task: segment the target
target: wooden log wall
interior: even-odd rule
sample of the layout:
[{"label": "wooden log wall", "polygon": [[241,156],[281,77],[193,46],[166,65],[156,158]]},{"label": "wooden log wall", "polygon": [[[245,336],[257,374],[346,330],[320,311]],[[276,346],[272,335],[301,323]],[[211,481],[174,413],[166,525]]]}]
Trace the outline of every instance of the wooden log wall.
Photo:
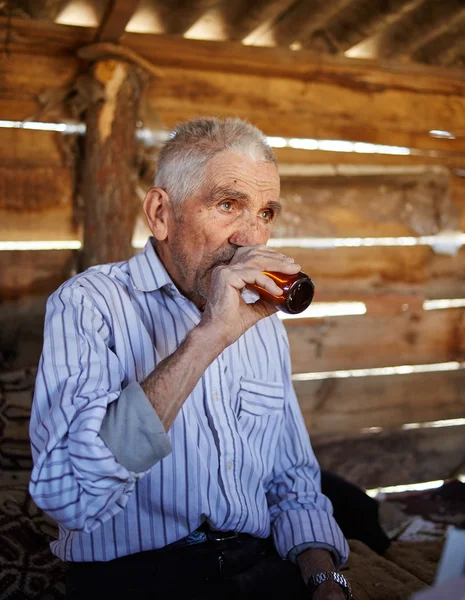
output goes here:
[{"label": "wooden log wall", "polygon": [[[316,281],[318,301],[363,301],[367,307],[366,315],[285,321],[291,345],[294,375],[402,365],[421,365],[465,360],[464,308],[424,311],[424,299],[465,298],[465,248],[452,255],[437,254],[430,246],[303,248],[288,243],[286,249]],[[464,385],[465,370],[343,378],[331,377],[294,383],[321,464],[368,486],[441,478],[451,474],[465,459],[462,427],[417,432],[401,431],[404,424],[465,417]],[[353,122],[364,92],[362,81],[369,81],[368,89],[371,94],[382,88],[379,74],[358,75],[358,87],[351,87],[338,110],[332,101],[342,84],[321,76],[311,86],[276,75],[276,79],[262,74],[220,74],[204,64],[201,68],[168,66],[164,69],[165,77],[149,86],[144,98],[147,123],[169,127],[178,119],[208,113],[246,116],[270,134],[301,137],[330,135],[375,142],[433,144],[422,132],[428,111],[455,109],[446,116],[464,131],[465,123],[459,116],[461,84],[436,80],[428,110],[422,104],[409,131],[403,129],[409,111],[418,105],[402,96],[401,85],[372,110],[383,115],[378,130],[369,129],[374,114],[365,114],[358,124]],[[309,176],[302,166],[323,163],[322,152],[278,150],[280,161],[296,167],[293,175],[282,176],[282,198],[285,209],[273,236],[281,240],[312,237],[335,238],[425,236],[448,230],[465,231],[465,180],[453,171],[463,164],[461,140],[456,140],[455,155],[441,153],[446,146],[438,141],[438,157],[402,157],[366,158],[366,165],[378,165],[377,174]],[[79,199],[76,194],[76,165],[72,139],[57,133],[0,129],[0,241],[80,239]],[[0,353],[4,352],[4,365],[12,364],[6,350],[35,331],[29,352],[20,344],[17,361],[36,361],[39,348],[37,326],[31,327],[31,314],[41,326],[45,297],[76,270],[76,254],[71,251],[0,252]],[[68,54],[62,51],[63,42],[54,37],[58,50],[32,58],[27,48],[0,63],[0,77],[6,83],[0,90],[0,119],[22,119],[33,116],[43,120],[53,120],[53,108],[83,67],[68,46]],[[410,455],[404,470],[386,469],[388,458],[396,465],[403,446]],[[347,155],[326,152],[328,166],[351,162]],[[304,114],[315,93],[319,97],[318,108]],[[328,106],[339,113],[319,120]],[[380,435],[360,433],[371,428],[383,428]],[[47,112],[40,111],[39,97],[48,105]],[[357,466],[371,456],[362,474]],[[420,163],[428,166],[424,170],[407,169]],[[425,90],[429,84],[423,76],[419,87]],[[394,173],[388,170],[393,164],[401,168]],[[362,164],[357,154],[352,164]],[[383,85],[395,80],[392,73]]]}]

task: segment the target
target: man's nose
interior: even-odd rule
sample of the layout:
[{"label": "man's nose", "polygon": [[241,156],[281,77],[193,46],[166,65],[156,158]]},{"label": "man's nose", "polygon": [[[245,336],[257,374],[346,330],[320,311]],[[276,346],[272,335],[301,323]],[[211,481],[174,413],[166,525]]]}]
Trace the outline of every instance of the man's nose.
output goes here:
[{"label": "man's nose", "polygon": [[258,244],[265,244],[268,240],[268,233],[255,222],[246,221],[240,224],[235,230],[229,238],[230,243],[240,247],[245,246],[250,246]]}]

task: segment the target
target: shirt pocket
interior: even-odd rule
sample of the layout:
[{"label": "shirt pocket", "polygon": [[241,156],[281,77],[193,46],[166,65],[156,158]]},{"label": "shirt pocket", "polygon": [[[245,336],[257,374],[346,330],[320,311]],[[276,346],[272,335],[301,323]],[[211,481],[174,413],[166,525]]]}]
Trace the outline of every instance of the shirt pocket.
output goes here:
[{"label": "shirt pocket", "polygon": [[238,424],[246,455],[245,463],[249,465],[254,477],[263,481],[269,476],[273,468],[275,454],[284,414],[284,386],[279,383],[248,379],[243,378],[240,383],[239,394],[239,403]]},{"label": "shirt pocket", "polygon": [[242,378],[240,382],[239,395],[239,420],[247,416],[252,417],[278,416],[282,413],[284,406],[284,387],[281,383]]}]

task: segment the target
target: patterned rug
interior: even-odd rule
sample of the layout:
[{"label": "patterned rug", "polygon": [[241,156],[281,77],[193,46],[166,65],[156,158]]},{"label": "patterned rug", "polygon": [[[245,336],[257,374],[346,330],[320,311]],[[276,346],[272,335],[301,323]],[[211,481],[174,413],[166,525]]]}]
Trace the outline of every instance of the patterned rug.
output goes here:
[{"label": "patterned rug", "polygon": [[28,430],[30,413],[36,369],[24,369],[20,371],[0,374],[0,600],[60,600],[64,598],[64,563],[51,554],[48,543],[57,537],[57,528],[54,522],[35,505],[28,493],[27,489],[32,463]]}]

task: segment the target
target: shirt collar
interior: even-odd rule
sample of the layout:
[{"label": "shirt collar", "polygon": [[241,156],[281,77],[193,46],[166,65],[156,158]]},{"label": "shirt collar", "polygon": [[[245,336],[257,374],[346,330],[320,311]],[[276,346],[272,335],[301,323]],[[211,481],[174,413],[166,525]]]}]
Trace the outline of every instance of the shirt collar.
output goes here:
[{"label": "shirt collar", "polygon": [[176,288],[164,266],[157,254],[154,245],[156,243],[153,237],[150,236],[142,252],[133,257],[128,261],[130,272],[134,287],[138,290],[146,292],[151,292],[159,289],[164,286],[168,286],[173,289],[177,289]]}]

